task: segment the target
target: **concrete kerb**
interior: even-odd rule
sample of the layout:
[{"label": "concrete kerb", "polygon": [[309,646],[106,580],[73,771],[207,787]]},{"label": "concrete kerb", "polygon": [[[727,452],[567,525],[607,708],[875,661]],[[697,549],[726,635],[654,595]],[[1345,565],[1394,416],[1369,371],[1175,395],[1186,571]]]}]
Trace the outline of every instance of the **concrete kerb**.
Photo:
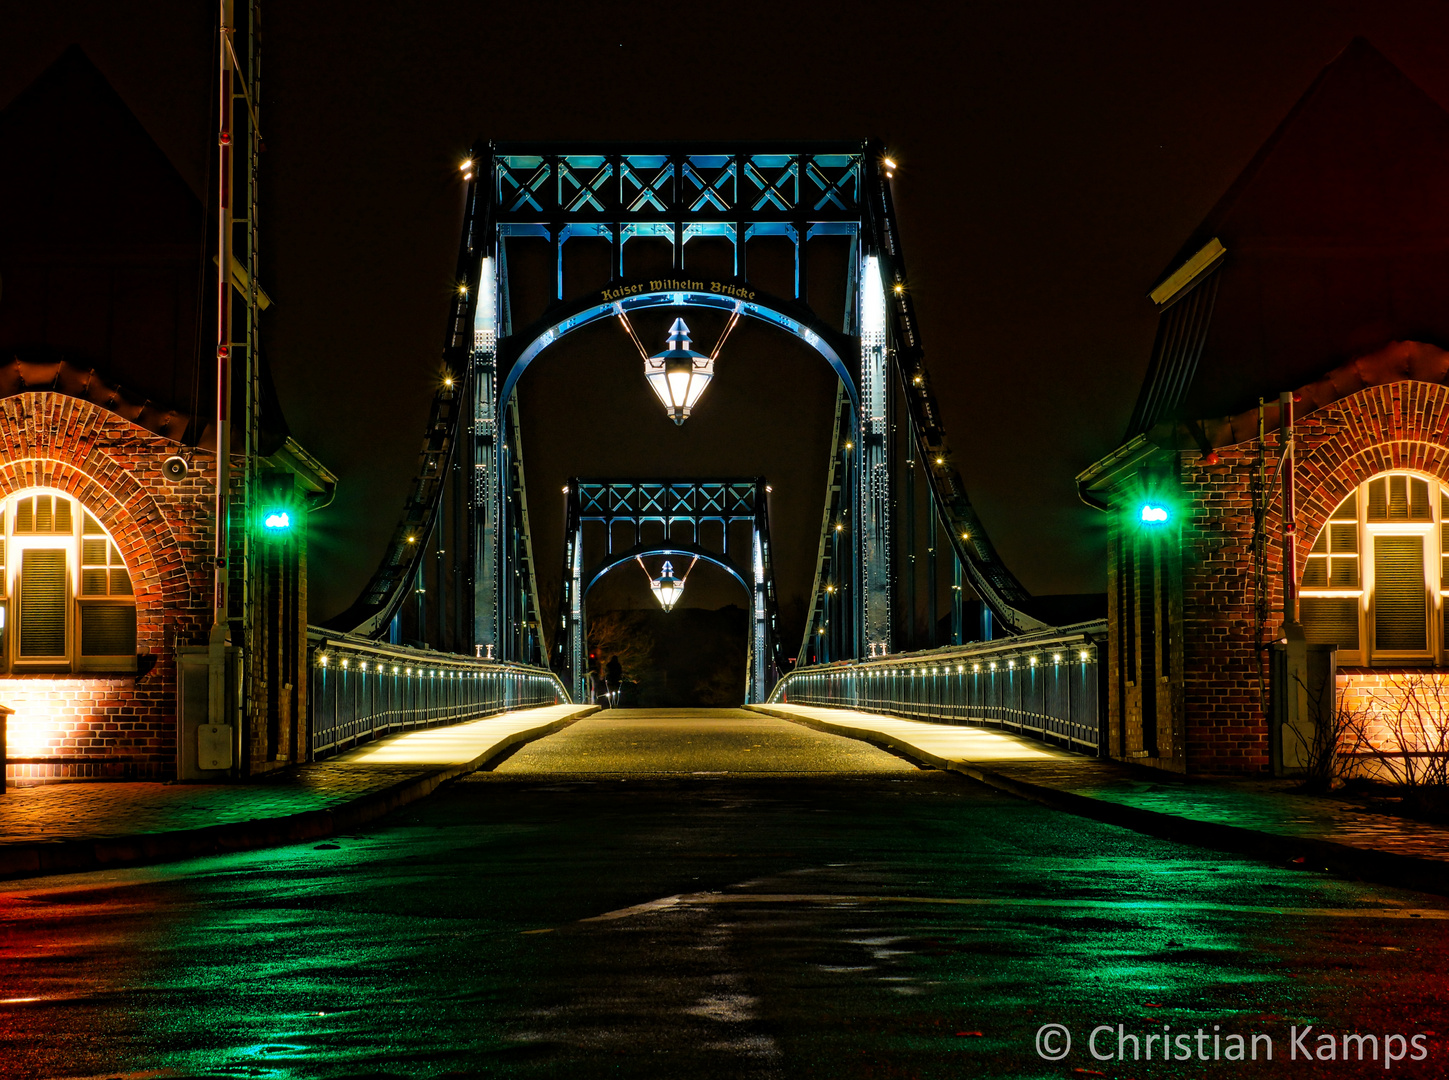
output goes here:
[{"label": "concrete kerb", "polygon": [[583,706],[575,713],[508,736],[468,762],[447,765],[401,780],[386,788],[326,808],[289,815],[178,831],[89,839],[76,839],[0,845],[0,879],[129,867],[306,842],[349,832],[433,793],[439,786],[488,766],[524,744],[551,735],[598,710],[600,706]]},{"label": "concrete kerb", "polygon": [[906,759],[956,773],[1016,797],[1055,809],[1175,842],[1257,858],[1267,862],[1335,873],[1345,877],[1449,896],[1449,863],[1309,837],[1300,837],[1184,817],[1110,801],[1014,778],[965,760],[944,758],[877,732],[801,716],[767,706],[747,705],[748,709],[823,732],[864,741]]}]

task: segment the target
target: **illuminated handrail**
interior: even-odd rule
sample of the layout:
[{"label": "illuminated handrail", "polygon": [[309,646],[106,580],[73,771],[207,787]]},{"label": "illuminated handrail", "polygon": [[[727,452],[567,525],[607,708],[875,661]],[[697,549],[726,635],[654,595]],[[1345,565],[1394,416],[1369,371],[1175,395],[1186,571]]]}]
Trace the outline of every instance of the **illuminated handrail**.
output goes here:
[{"label": "illuminated handrail", "polygon": [[1100,620],[1006,639],[806,667],[789,673],[775,688],[769,701],[847,708],[933,722],[995,726],[1040,740],[1088,752],[1098,752],[1103,746],[1102,727],[1106,696],[1099,651],[1106,642],[1106,622]]},{"label": "illuminated handrail", "polygon": [[379,643],[364,637],[309,627],[307,648],[310,757],[315,759],[397,731],[457,723],[508,711],[571,702],[565,686],[553,672],[533,666]]}]

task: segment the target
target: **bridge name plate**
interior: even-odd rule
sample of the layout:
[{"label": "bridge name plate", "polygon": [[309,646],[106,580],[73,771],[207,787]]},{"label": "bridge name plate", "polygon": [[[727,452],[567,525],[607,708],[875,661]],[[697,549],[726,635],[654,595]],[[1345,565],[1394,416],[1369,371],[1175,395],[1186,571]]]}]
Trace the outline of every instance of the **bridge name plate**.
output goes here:
[{"label": "bridge name plate", "polygon": [[756,292],[746,286],[727,281],[661,278],[624,286],[600,289],[600,299],[605,302],[616,301],[630,296],[648,293],[677,291],[708,292],[744,300],[755,300]]}]

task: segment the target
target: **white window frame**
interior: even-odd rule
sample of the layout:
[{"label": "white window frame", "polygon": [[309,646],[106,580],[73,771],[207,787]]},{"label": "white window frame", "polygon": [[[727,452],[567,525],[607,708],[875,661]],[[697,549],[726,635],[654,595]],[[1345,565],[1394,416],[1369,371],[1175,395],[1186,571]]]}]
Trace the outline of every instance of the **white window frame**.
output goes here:
[{"label": "white window frame", "polygon": [[[82,544],[88,508],[72,495],[52,487],[34,487],[10,494],[0,504],[4,514],[3,541],[5,545],[3,580],[4,595],[0,599],[5,611],[3,630],[4,654],[0,667],[14,674],[103,673],[122,673],[136,670],[136,656],[81,656],[80,627],[82,605],[107,604],[135,608],[135,578],[131,573],[131,596],[85,597],[81,590]],[[63,550],[66,558],[65,655],[46,658],[22,659],[20,655],[19,579],[24,550]],[[69,533],[15,533],[17,504],[38,495],[65,499],[71,507],[71,528]],[[108,530],[99,525],[108,544],[116,543]]]},{"label": "white window frame", "polygon": [[[1443,665],[1447,660],[1444,630],[1444,609],[1446,592],[1442,580],[1441,528],[1449,521],[1442,513],[1442,500],[1449,490],[1438,478],[1412,470],[1394,469],[1373,475],[1360,484],[1337,505],[1307,546],[1310,554],[1320,535],[1334,523],[1334,516],[1347,499],[1357,494],[1357,556],[1359,580],[1358,588],[1306,587],[1299,583],[1299,599],[1309,598],[1357,598],[1359,649],[1338,649],[1338,663],[1343,667]],[[1426,647],[1422,650],[1400,651],[1378,650],[1375,640],[1375,591],[1374,538],[1381,536],[1421,536],[1426,596]],[[1430,520],[1368,521],[1369,483],[1392,476],[1412,477],[1429,482]]]}]

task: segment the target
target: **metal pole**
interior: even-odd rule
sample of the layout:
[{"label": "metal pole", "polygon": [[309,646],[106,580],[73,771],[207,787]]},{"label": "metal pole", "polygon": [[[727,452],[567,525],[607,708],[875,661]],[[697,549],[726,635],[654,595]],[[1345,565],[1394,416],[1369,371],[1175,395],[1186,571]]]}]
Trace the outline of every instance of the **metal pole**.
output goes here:
[{"label": "metal pole", "polygon": [[961,645],[963,641],[963,579],[962,566],[953,544],[952,549],[952,568],[953,572],[952,599],[952,645]]},{"label": "metal pole", "polygon": [[1293,395],[1290,391],[1280,394],[1280,416],[1283,462],[1282,492],[1283,506],[1282,538],[1283,552],[1283,616],[1285,625],[1298,622],[1296,586],[1296,541],[1295,466]]},{"label": "metal pole", "polygon": [[436,634],[435,648],[439,651],[446,651],[447,591],[445,581],[445,545],[448,536],[447,513],[449,498],[448,478],[445,471],[439,482],[437,515],[433,532],[434,554],[435,558]]},{"label": "metal pole", "polygon": [[[435,577],[436,595],[436,630],[437,636],[435,648],[439,651],[446,651],[446,623],[447,593],[445,585],[445,565],[444,558],[446,551],[443,547],[435,545],[436,569]],[[440,519],[438,524],[439,540],[441,540],[445,531],[445,522],[443,516],[444,507],[440,506]]]},{"label": "metal pole", "polygon": [[[912,445],[906,461],[905,492],[906,600],[906,622],[904,638],[904,646],[907,651],[914,651],[918,646],[918,637],[916,623],[916,527],[917,521],[914,446],[914,434],[910,435]],[[912,422],[907,418],[906,424],[909,429]]]},{"label": "metal pole", "polygon": [[228,549],[230,414],[230,310],[231,216],[230,212],[231,122],[232,117],[230,43],[232,8],[231,0],[219,0],[217,199],[217,241],[216,412],[215,417],[216,459],[213,620],[209,640],[209,720],[212,725],[223,725],[226,720],[225,648],[228,642]]},{"label": "metal pole", "polygon": [[[233,47],[231,57],[241,81],[240,95],[233,86],[231,105],[234,117],[241,98],[242,122],[247,135],[241,183],[244,196],[243,243],[246,278],[244,334],[239,344],[243,351],[243,465],[239,495],[243,524],[238,545],[240,560],[237,575],[242,623],[243,676],[238,693],[244,694],[243,726],[249,730],[253,724],[267,724],[268,696],[262,691],[265,659],[258,639],[267,640],[258,624],[258,600],[266,582],[257,565],[258,553],[248,524],[257,493],[257,450],[260,438],[260,395],[259,334],[260,294],[258,271],[259,192],[257,179],[261,142],[259,127],[259,45],[257,0],[246,3],[245,71]],[[241,758],[242,772],[250,773],[250,756]],[[285,635],[269,645],[281,650]],[[278,588],[288,589],[280,576]]]},{"label": "metal pole", "polygon": [[928,649],[937,646],[937,627],[938,611],[936,554],[938,545],[938,534],[939,522],[933,494],[928,494],[927,504],[929,511],[928,545],[927,558],[927,619],[928,623],[926,640]]}]

